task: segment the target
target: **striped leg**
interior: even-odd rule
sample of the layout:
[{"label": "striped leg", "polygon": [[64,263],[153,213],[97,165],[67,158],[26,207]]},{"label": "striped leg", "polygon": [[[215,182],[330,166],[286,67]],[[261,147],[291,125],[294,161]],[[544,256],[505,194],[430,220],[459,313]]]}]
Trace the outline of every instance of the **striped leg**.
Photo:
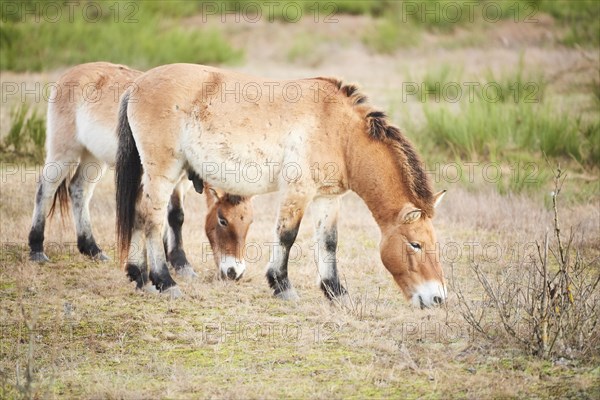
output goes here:
[{"label": "striped leg", "polygon": [[136,282],[136,289],[151,291],[156,291],[149,279],[146,256],[146,251],[145,238],[143,232],[144,222],[138,210],[136,208],[136,218],[132,234],[132,237],[127,258],[127,262],[125,266],[126,273],[130,280]]},{"label": "striped leg", "polygon": [[273,290],[276,297],[287,300],[296,300],[298,297],[288,277],[288,264],[290,249],[295,241],[308,199],[303,196],[293,196],[288,194],[285,198],[280,207],[276,232],[276,242],[273,248],[270,262],[268,266],[266,275],[270,286]]},{"label": "striped leg", "polygon": [[164,227],[163,237],[165,252],[168,260],[175,270],[178,275],[188,277],[198,277],[188,260],[183,248],[182,227],[184,220],[184,211],[183,207],[185,195],[190,188],[192,184],[187,178],[182,178],[177,185],[170,198],[167,215],[167,222]]},{"label": "striped leg", "polygon": [[46,218],[48,214],[53,201],[53,198],[59,187],[69,175],[69,168],[75,163],[75,159],[70,162],[64,161],[59,162],[50,160],[45,164],[40,182],[37,189],[31,229],[28,237],[30,250],[30,260],[37,262],[43,262],[50,261],[43,251],[44,235]]},{"label": "striped leg", "polygon": [[83,156],[74,176],[69,186],[69,192],[72,204],[74,218],[77,234],[77,240],[78,248],[81,253],[100,260],[105,261],[109,259],[97,245],[92,232],[89,209],[89,204],[97,183],[101,178],[106,168],[106,165],[87,152]]},{"label": "striped leg", "polygon": [[176,283],[171,276],[168,269],[167,260],[164,248],[162,229],[169,199],[174,188],[178,181],[178,177],[171,179],[165,175],[155,174],[150,175],[145,172],[142,181],[142,189],[140,204],[140,211],[144,218],[144,232],[146,239],[147,256],[150,269],[149,274],[150,279],[154,285],[160,292],[169,294],[173,297],[180,297],[181,293]]},{"label": "striped leg", "polygon": [[315,238],[317,245],[315,248],[315,259],[318,269],[320,281],[320,286],[327,298],[332,299],[346,293],[345,289],[340,283],[337,270],[336,249],[337,251],[337,220],[340,202],[339,197],[318,197],[313,200],[313,208],[315,215]]}]

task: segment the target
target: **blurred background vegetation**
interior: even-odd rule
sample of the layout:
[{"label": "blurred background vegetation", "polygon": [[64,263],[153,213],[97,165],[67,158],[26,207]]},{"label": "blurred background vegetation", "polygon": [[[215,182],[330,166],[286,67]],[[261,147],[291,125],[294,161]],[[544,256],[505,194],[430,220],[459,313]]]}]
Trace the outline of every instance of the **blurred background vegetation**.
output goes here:
[{"label": "blurred background vegetation", "polygon": [[[264,0],[191,1],[185,0],[92,2],[93,6],[74,11],[67,4],[60,2],[42,2],[38,0],[23,0],[6,3],[1,10],[0,44],[2,51],[0,70],[38,71],[103,59],[117,59],[121,62],[142,69],[173,62],[218,63],[237,63],[243,58],[243,51],[232,47],[218,29],[200,29],[192,24],[182,24],[182,19],[212,10],[253,11],[256,4],[262,5],[261,15],[271,14],[265,20],[273,22],[296,22],[295,7],[286,7],[290,4],[303,7],[302,17],[309,18],[317,12],[326,19],[328,11],[332,15],[370,15],[374,17],[374,26],[364,34],[364,42],[376,52],[390,53],[404,46],[417,46],[424,32],[446,32],[472,26],[483,19],[481,12],[472,12],[475,21],[469,21],[468,3],[472,8],[473,0],[437,0],[441,9],[450,4],[445,19],[429,15],[424,18],[413,10],[431,6],[432,1],[422,0],[399,1],[393,0],[371,1],[314,1],[280,0],[276,2]],[[517,19],[535,18],[538,12],[548,13],[569,30],[559,41],[566,46],[597,46],[600,42],[600,12],[598,2],[594,0],[558,1],[553,0],[514,0],[494,3],[487,13],[489,18]],[[453,5],[462,5],[463,13],[455,18]]]},{"label": "blurred background vegetation", "polygon": [[[402,63],[403,58],[436,46],[447,51],[462,48],[484,49],[490,44],[484,37],[498,27],[476,11],[471,19],[466,11],[473,1],[302,1],[280,0],[275,3],[264,1],[128,1],[94,2],[83,11],[86,1],[71,15],[67,5],[60,2],[26,1],[3,3],[0,18],[0,70],[21,73],[50,71],[89,61],[106,60],[126,64],[139,69],[175,62],[214,64],[236,67],[244,65],[247,50],[239,36],[244,36],[220,22],[218,14],[224,12],[262,13],[261,21],[283,30],[299,21],[296,8],[301,6],[303,19],[360,17],[368,20],[347,37],[305,29],[288,44],[282,62],[313,69],[315,77],[327,62],[327,49],[316,45],[342,46],[349,42],[359,43],[369,57],[387,57],[391,63]],[[410,100],[418,104],[422,118],[415,118],[402,101],[392,94],[387,100],[388,112],[402,123],[429,161],[478,160],[509,162],[539,161],[548,156],[573,164],[580,173],[597,177],[600,163],[600,81],[597,56],[600,43],[600,2],[593,0],[561,1],[548,0],[512,1],[479,1],[479,5],[488,9],[488,18],[514,23],[515,29],[530,20],[551,19],[554,39],[536,44],[541,49],[562,49],[581,52],[591,65],[584,82],[556,84],[557,77],[538,65],[529,64],[527,51],[520,49],[520,63],[502,70],[487,68],[473,72],[464,58],[452,63],[437,63],[422,70],[405,72],[407,77],[419,84]],[[32,154],[36,162],[43,161],[44,113],[26,104],[11,105],[10,123],[2,123],[3,149],[22,154]],[[466,81],[481,83],[471,101],[464,96],[457,102],[440,101],[435,95],[451,96],[455,88],[447,84]],[[440,9],[449,8],[445,19],[406,11],[430,7],[434,2]],[[491,82],[500,89],[497,102],[486,99],[480,88]],[[518,182],[502,189],[519,191],[528,186]],[[452,13],[457,5],[464,11],[459,16]],[[538,180],[536,190],[545,180]]]}]

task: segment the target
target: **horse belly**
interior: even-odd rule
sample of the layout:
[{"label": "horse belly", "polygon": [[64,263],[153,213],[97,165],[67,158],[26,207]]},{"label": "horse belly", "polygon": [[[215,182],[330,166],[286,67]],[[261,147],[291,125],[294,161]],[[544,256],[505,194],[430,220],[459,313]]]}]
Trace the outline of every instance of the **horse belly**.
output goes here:
[{"label": "horse belly", "polygon": [[81,111],[77,113],[77,138],[79,142],[83,144],[88,151],[101,161],[112,166],[115,162],[118,146],[117,138],[115,134],[116,126],[110,126],[100,121],[96,121],[85,112]]},{"label": "horse belly", "polygon": [[282,164],[283,153],[277,144],[264,143],[251,145],[247,140],[241,139],[236,141],[223,135],[204,135],[195,146],[188,146],[184,149],[188,161],[196,172],[208,183],[231,193],[248,196],[278,191],[279,178],[282,173]]}]

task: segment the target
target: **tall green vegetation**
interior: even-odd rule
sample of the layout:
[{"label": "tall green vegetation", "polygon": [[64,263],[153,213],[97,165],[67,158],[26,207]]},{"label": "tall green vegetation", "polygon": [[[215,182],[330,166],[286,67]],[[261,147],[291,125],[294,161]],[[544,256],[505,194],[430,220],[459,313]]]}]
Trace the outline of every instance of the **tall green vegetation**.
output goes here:
[{"label": "tall green vegetation", "polygon": [[[549,81],[541,70],[525,66],[523,54],[516,69],[493,72],[490,68],[478,77],[464,77],[456,65],[439,64],[431,67],[421,75],[420,79],[411,78],[404,85],[403,99],[422,103],[423,119],[415,119],[410,115],[406,115],[406,123],[418,145],[436,161],[456,160],[460,166],[462,160],[477,162],[494,162],[507,171],[521,165],[538,165],[532,170],[526,170],[521,174],[511,174],[511,180],[499,180],[495,182],[501,192],[518,192],[530,189],[535,190],[548,183],[550,175],[538,161],[546,157],[564,162],[578,170],[595,173],[600,162],[600,124],[597,110],[589,110],[584,103],[577,107],[567,107],[548,91]],[[582,86],[590,98],[590,103],[596,104],[595,85]]]},{"label": "tall green vegetation", "polygon": [[[436,34],[446,34],[454,32],[459,28],[473,32],[478,36],[484,35],[484,31],[503,21],[512,21],[529,25],[539,23],[543,15],[550,15],[556,23],[553,30],[558,42],[566,46],[573,47],[577,46],[595,48],[600,44],[600,2],[593,0],[527,0],[493,1],[418,0],[402,1],[378,1],[379,7],[375,9],[364,9],[361,13],[374,15],[377,19],[372,28],[365,30],[364,41],[367,46],[378,53],[392,53],[400,48],[414,47],[419,44],[425,32]],[[466,43],[477,41],[471,35]],[[343,7],[339,6],[340,12],[343,12]]]},{"label": "tall green vegetation", "polygon": [[0,61],[0,70],[35,71],[86,62],[103,60],[129,64],[139,68],[146,68],[173,62],[218,63],[236,62],[242,58],[242,52],[232,47],[218,31],[192,25],[186,28],[177,20],[168,16],[189,12],[191,16],[197,10],[187,2],[139,2],[135,1],[103,2],[71,4],[71,8],[60,2],[48,3],[33,1],[2,6],[2,24],[0,28],[0,47],[2,54]]},{"label": "tall green vegetation", "polygon": [[428,139],[433,140],[436,145],[448,148],[455,156],[473,159],[484,159],[499,160],[525,153],[535,156],[547,155],[553,157],[569,158],[590,166],[597,165],[600,161],[599,155],[600,129],[598,122],[586,122],[566,112],[558,112],[552,106],[535,103],[494,103],[483,100],[477,100],[473,102],[462,102],[458,111],[452,111],[446,107],[429,104],[425,105],[426,128]]},{"label": "tall green vegetation", "polygon": [[[422,83],[415,83],[417,93],[413,98],[423,103],[424,123],[414,128],[422,132],[417,138],[426,145],[446,149],[455,157],[492,161],[546,156],[575,160],[578,164],[592,168],[600,163],[600,123],[592,118],[584,118],[580,111],[566,111],[550,99],[546,99],[547,79],[541,71],[525,67],[523,53],[516,69],[494,72],[490,69],[480,78],[460,79],[456,67],[443,64],[431,67],[422,77]],[[447,90],[458,88],[458,93]]]},{"label": "tall green vegetation", "polygon": [[10,151],[19,155],[27,154],[33,156],[34,160],[39,161],[43,161],[46,132],[46,121],[45,116],[24,102],[19,106],[14,108],[11,113],[11,122],[10,129],[1,146]]}]

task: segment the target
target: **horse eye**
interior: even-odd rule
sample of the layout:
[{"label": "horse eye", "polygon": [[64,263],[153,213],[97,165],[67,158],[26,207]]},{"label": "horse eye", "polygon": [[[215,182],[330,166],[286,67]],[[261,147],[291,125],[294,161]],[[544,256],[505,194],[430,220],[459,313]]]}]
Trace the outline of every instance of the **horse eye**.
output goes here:
[{"label": "horse eye", "polygon": [[224,227],[228,226],[228,221],[226,219],[222,218],[219,217],[218,220],[219,224]]},{"label": "horse eye", "polygon": [[410,244],[413,249],[417,250],[421,250],[421,246],[420,244],[415,242],[411,242]]},{"label": "horse eye", "polygon": [[217,214],[219,226],[220,225],[224,227],[228,226],[228,221],[221,215],[220,210]]}]

